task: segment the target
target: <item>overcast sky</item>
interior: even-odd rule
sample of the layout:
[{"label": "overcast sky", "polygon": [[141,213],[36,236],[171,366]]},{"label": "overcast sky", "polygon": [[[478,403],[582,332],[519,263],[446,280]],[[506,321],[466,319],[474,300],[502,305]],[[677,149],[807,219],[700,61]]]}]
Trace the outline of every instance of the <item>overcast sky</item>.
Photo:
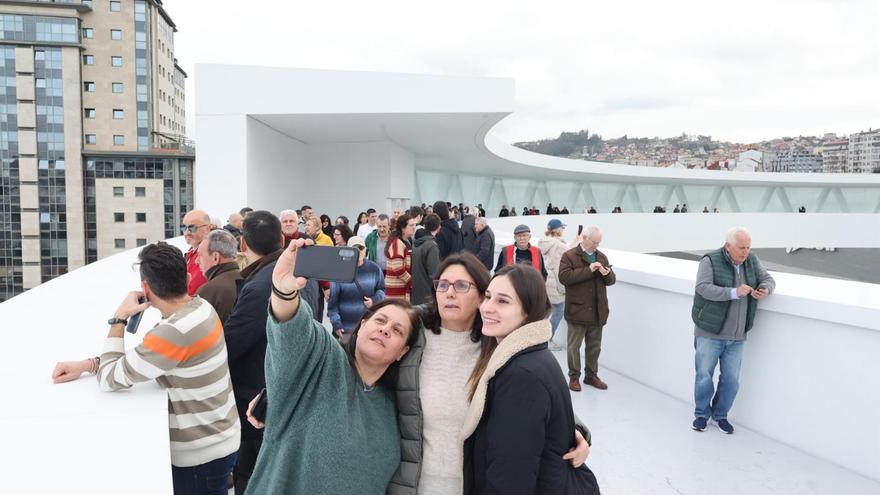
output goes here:
[{"label": "overcast sky", "polygon": [[749,142],[784,136],[852,133],[880,125],[880,3],[876,0],[602,1],[562,1],[522,2],[477,0],[433,2],[399,1],[164,0],[164,5],[177,25],[176,54],[182,67],[191,75],[187,88],[188,133],[193,134],[195,93],[192,75],[195,63],[217,63],[478,76],[510,77],[516,79],[516,112],[494,128],[494,132],[509,142],[556,136],[562,131],[586,128],[607,138],[620,136],[667,137],[683,133],[712,135],[714,139]]}]

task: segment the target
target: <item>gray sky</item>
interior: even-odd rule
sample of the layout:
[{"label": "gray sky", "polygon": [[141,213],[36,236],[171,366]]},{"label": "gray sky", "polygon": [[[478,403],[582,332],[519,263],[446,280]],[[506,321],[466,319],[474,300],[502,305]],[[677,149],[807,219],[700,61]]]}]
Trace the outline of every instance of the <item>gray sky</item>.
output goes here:
[{"label": "gray sky", "polygon": [[177,25],[176,53],[182,67],[191,75],[187,88],[188,133],[194,133],[194,93],[193,74],[194,63],[218,63],[516,78],[517,111],[493,130],[510,142],[556,136],[560,131],[587,128],[606,137],[630,136],[667,137],[686,132],[712,135],[715,139],[749,142],[776,137],[854,132],[880,126],[880,4],[877,0],[649,1],[556,1],[530,2],[454,0],[432,3],[394,0],[374,2],[360,1],[291,2],[278,0],[165,0],[164,4]]}]

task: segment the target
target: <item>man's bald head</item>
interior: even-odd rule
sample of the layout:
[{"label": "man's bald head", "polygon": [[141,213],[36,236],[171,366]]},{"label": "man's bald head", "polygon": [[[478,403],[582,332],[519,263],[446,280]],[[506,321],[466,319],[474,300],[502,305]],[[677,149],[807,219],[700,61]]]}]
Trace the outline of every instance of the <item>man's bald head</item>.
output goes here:
[{"label": "man's bald head", "polygon": [[210,217],[205,211],[196,209],[190,211],[184,216],[183,221],[184,237],[187,243],[196,250],[201,242],[211,230],[211,222]]},{"label": "man's bald head", "polygon": [[241,230],[244,217],[239,213],[232,213],[228,219],[228,223],[237,229]]}]

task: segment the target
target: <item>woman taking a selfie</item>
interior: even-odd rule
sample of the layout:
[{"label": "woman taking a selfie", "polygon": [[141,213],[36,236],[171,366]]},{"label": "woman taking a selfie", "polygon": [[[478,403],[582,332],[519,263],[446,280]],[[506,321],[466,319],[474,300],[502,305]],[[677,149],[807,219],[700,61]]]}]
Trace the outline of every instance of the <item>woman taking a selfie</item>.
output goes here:
[{"label": "woman taking a selfie", "polygon": [[312,242],[300,239],[291,242],[277,261],[272,277],[272,293],[266,330],[268,343],[265,360],[268,406],[266,410],[264,440],[249,487],[248,493],[298,493],[383,494],[392,475],[398,467],[400,443],[393,392],[384,383],[392,366],[407,353],[420,325],[418,315],[406,301],[388,300],[373,305],[363,317],[346,352],[321,325],[313,320],[310,307],[300,303],[299,290],[307,281],[293,276],[298,248]]},{"label": "woman taking a selfie", "polygon": [[541,275],[531,267],[523,265],[509,265],[498,271],[490,283],[480,308],[483,335],[495,339],[497,345],[490,355],[482,354],[476,366],[481,372],[479,378],[471,382],[469,393],[471,398],[462,433],[465,438],[464,459],[464,494],[498,493],[583,494],[599,493],[595,478],[585,465],[573,470],[562,456],[577,444],[573,429],[575,420],[566,379],[557,361],[546,347],[551,335],[551,323],[546,320],[551,307]]}]

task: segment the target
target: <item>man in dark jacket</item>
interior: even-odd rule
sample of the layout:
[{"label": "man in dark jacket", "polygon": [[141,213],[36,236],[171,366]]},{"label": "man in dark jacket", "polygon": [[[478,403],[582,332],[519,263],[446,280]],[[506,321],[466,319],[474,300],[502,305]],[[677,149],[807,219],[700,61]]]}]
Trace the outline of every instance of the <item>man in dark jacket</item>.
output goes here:
[{"label": "man in dark jacket", "polygon": [[514,230],[515,243],[504,247],[499,255],[495,269],[495,272],[499,271],[502,267],[510,264],[517,263],[528,264],[537,270],[542,276],[545,281],[547,277],[547,273],[542,254],[538,248],[530,245],[531,234],[529,226],[520,223]]},{"label": "man in dark jacket", "polygon": [[[245,255],[249,263],[241,273],[242,280],[237,281],[238,291],[235,305],[224,325],[224,334],[227,346],[229,366],[237,408],[242,426],[240,450],[234,476],[236,493],[244,493],[253,470],[262,441],[262,430],[257,430],[247,421],[246,412],[249,403],[265,386],[264,362],[267,343],[266,331],[267,309],[272,287],[271,277],[276,261],[281,256],[284,240],[279,219],[269,211],[253,211],[244,219],[240,249]],[[304,301],[316,312],[318,289],[314,283],[300,291]]]},{"label": "man in dark jacket", "polygon": [[602,334],[602,330],[608,319],[609,311],[606,287],[615,284],[616,277],[605,254],[597,250],[602,240],[602,233],[596,226],[590,226],[584,229],[579,245],[565,252],[560,261],[558,276],[559,280],[565,287],[565,318],[568,325],[568,344],[569,388],[573,391],[580,391],[580,349],[582,342],[586,339],[585,354],[585,383],[601,390],[607,389],[607,385],[597,375]]},{"label": "man in dark jacket", "polygon": [[220,229],[211,231],[198,247],[198,263],[208,281],[198,289],[196,294],[211,304],[214,308],[221,323],[225,322],[234,307],[237,293],[237,282],[241,277],[236,258],[238,242],[230,232]]},{"label": "man in dark jacket", "polygon": [[435,237],[440,231],[440,218],[434,214],[428,214],[424,220],[424,229],[427,233],[414,241],[414,247],[411,258],[412,266],[412,277],[411,300],[413,304],[423,304],[427,298],[433,295],[433,280],[436,275],[436,271],[440,262],[439,249]]},{"label": "man in dark jacket", "polygon": [[433,211],[441,220],[441,229],[436,238],[440,253],[441,260],[451,254],[460,252],[463,248],[463,242],[462,233],[456,220],[451,217],[449,207],[446,202],[440,201],[434,202]]},{"label": "man in dark jacket", "polygon": [[476,254],[476,238],[477,234],[474,228],[475,220],[479,215],[478,210],[474,207],[466,207],[466,213],[462,220],[460,228],[462,233],[463,247],[464,250],[473,254]]},{"label": "man in dark jacket", "polygon": [[495,247],[495,238],[494,233],[488,225],[487,221],[484,217],[480,217],[475,220],[475,230],[477,233],[477,246],[475,254],[488,271],[492,271]]}]

